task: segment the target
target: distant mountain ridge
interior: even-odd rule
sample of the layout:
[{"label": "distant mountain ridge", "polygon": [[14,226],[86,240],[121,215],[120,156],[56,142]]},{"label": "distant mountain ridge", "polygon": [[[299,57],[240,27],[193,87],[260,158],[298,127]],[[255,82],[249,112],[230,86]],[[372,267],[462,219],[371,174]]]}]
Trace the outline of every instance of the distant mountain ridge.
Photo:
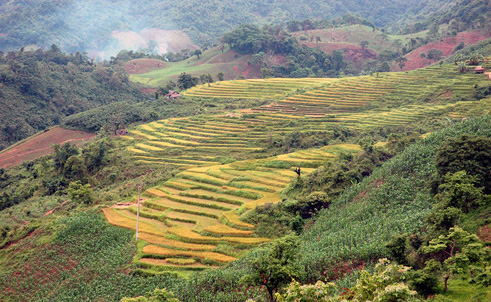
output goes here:
[{"label": "distant mountain ridge", "polygon": [[[46,49],[52,44],[58,45],[62,50],[70,52],[96,50],[108,56],[123,48],[137,50],[142,48],[157,51],[161,41],[144,38],[142,32],[149,29],[174,30],[182,30],[191,37],[194,43],[200,45],[206,42],[215,42],[225,33],[244,23],[285,23],[291,20],[340,17],[347,13],[358,14],[380,27],[389,26],[398,20],[428,12],[436,11],[458,1],[454,0],[412,0],[408,1],[400,0],[391,1],[359,0],[344,1],[340,0],[299,0],[294,2],[283,0],[260,1],[256,0],[249,1],[237,0],[228,1],[210,0],[185,0],[181,1],[171,0],[112,0],[91,1],[71,0],[43,0],[27,2],[20,0],[11,0],[0,3],[0,51],[17,50],[24,46],[33,45]],[[124,41],[114,36],[113,31],[132,34],[133,41]]]}]

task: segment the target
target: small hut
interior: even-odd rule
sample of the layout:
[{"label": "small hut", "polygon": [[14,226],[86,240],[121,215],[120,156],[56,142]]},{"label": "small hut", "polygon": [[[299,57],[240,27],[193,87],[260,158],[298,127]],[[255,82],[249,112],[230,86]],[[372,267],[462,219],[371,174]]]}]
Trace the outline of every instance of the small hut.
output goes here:
[{"label": "small hut", "polygon": [[176,99],[182,96],[178,93],[174,91],[170,90],[168,94],[166,94],[166,98],[169,99]]},{"label": "small hut", "polygon": [[475,69],[475,71],[477,74],[481,74],[484,73],[485,69],[481,66],[477,66]]}]

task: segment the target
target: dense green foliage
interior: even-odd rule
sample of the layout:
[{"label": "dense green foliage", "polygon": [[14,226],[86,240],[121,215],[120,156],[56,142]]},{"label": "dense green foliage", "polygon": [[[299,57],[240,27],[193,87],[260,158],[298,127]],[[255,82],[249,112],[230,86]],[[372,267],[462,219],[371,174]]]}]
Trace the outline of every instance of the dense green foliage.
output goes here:
[{"label": "dense green foliage", "polygon": [[[482,28],[488,27],[490,25],[485,21],[490,18],[489,2],[488,0],[484,1],[480,0],[461,0],[457,1],[453,1],[447,6],[445,10],[433,11],[431,13],[423,22],[416,22],[405,27],[402,31],[404,33],[418,32],[424,29],[428,29],[432,26],[437,25],[450,24],[449,30],[455,34],[459,32],[471,29]],[[422,16],[426,17],[428,14]]]},{"label": "dense green foliage", "polygon": [[336,18],[332,20],[326,19],[318,19],[312,20],[306,19],[302,21],[296,21],[294,20],[287,22],[286,27],[289,32],[295,32],[304,30],[321,29],[328,29],[333,27],[337,27],[345,25],[351,25],[356,24],[365,25],[370,27],[375,28],[375,25],[371,22],[362,18],[358,15],[347,13],[341,18]]},{"label": "dense green foliage", "polygon": [[[19,227],[23,221],[33,221],[42,217],[49,211],[61,206],[65,200],[70,201],[68,208],[77,207],[78,205],[109,200],[119,200],[127,198],[136,192],[136,187],[131,185],[135,177],[142,177],[147,184],[159,182],[170,175],[169,168],[164,165],[150,169],[140,169],[135,163],[126,161],[126,153],[121,149],[116,139],[102,138],[85,145],[82,149],[68,143],[61,146],[54,145],[54,154],[13,168],[0,170],[0,228],[4,231],[0,231],[0,246],[6,245],[25,233]],[[124,184],[128,182],[130,186]]]},{"label": "dense green foliage", "polygon": [[487,194],[491,193],[491,139],[486,137],[466,136],[462,136],[462,137],[451,139],[444,143],[438,151],[436,159],[438,178],[441,179],[449,173],[455,173],[459,171],[465,171],[470,175],[477,177],[480,186],[484,191]]},{"label": "dense green foliage", "polygon": [[[52,240],[49,232],[38,231],[46,237],[34,236],[37,240],[31,244],[39,250],[35,257],[30,257],[26,259],[19,259],[13,254],[3,261],[16,261],[23,272],[19,274],[9,270],[4,270],[0,273],[1,301],[75,301],[85,300],[92,301],[103,298],[107,301],[118,301],[125,296],[133,296],[151,291],[167,280],[174,277],[162,275],[150,278],[129,275],[123,272],[128,266],[135,251],[132,240],[132,232],[128,230],[111,226],[99,215],[92,213],[88,213],[60,219],[53,224],[52,228],[59,229]],[[43,240],[48,240],[49,244],[43,245]]]},{"label": "dense green foliage", "polygon": [[21,51],[13,52],[0,56],[0,107],[9,109],[0,111],[0,150],[13,143],[36,133],[48,127],[59,123],[63,117],[99,106],[123,100],[135,102],[144,96],[130,83],[123,69],[115,67],[110,68],[99,64],[92,63],[85,54],[76,53],[68,55],[61,52],[54,44],[48,51]]},{"label": "dense green foliage", "polygon": [[387,256],[387,252],[382,243],[390,240],[391,236],[407,232],[412,233],[425,225],[425,217],[430,212],[432,205],[432,195],[427,181],[436,170],[435,156],[441,144],[448,139],[459,137],[465,134],[470,134],[489,137],[491,133],[491,120],[488,116],[463,123],[432,134],[426,139],[410,146],[402,153],[391,159],[369,177],[364,179],[361,183],[350,188],[332,202],[329,210],[323,210],[312,225],[307,225],[305,231],[300,237],[302,242],[299,262],[304,266],[307,273],[306,280],[316,280],[324,275],[333,275],[337,263],[354,259],[361,259],[368,261]]},{"label": "dense green foliage", "polygon": [[246,284],[261,285],[266,287],[272,302],[274,299],[274,293],[283,285],[288,284],[291,280],[299,277],[300,271],[295,262],[297,255],[299,243],[298,238],[292,235],[289,235],[275,241],[269,245],[264,245],[262,248],[257,250],[257,254],[255,258],[251,260],[248,264],[250,272],[244,276],[240,281]]},{"label": "dense green foliage", "polygon": [[292,3],[285,0],[267,1],[232,1],[226,2],[215,0],[197,1],[193,0],[181,1],[167,0],[163,1],[151,0],[138,1],[128,0],[85,2],[70,0],[56,1],[46,0],[26,3],[19,0],[3,1],[0,10],[0,43],[2,50],[18,49],[23,46],[33,44],[45,48],[54,43],[59,44],[66,51],[72,52],[93,49],[111,49],[111,32],[155,27],[165,29],[186,29],[198,43],[211,42],[218,38],[224,33],[242,24],[265,21],[280,24],[293,20],[342,17],[347,13],[358,14],[379,26],[384,26],[406,15],[413,15],[444,6],[440,1],[430,1],[414,0],[410,2],[401,0],[386,2],[382,4],[378,1],[303,0]]},{"label": "dense green foliage", "polygon": [[[248,24],[242,26],[223,36],[222,42],[229,44],[231,49],[239,53],[246,54],[253,54],[253,64],[258,64],[261,68],[262,77],[306,77],[314,75],[321,77],[328,75],[336,75],[347,66],[343,59],[343,54],[339,51],[334,51],[332,55],[314,48],[305,47],[301,47],[296,39],[292,37],[282,30],[280,26],[268,26],[260,27]],[[267,64],[265,61],[266,54],[271,55],[281,55],[286,57],[286,64]]]},{"label": "dense green foliage", "polygon": [[287,193],[291,198],[300,199],[308,198],[313,192],[318,191],[325,192],[331,198],[337,197],[340,194],[348,187],[354,183],[358,183],[365,177],[371,175],[374,170],[382,165],[387,160],[392,157],[390,153],[380,148],[373,148],[371,145],[368,152],[363,152],[357,155],[349,154],[345,154],[337,161],[333,163],[329,161],[326,165],[319,168],[304,177],[298,179],[288,188]]}]

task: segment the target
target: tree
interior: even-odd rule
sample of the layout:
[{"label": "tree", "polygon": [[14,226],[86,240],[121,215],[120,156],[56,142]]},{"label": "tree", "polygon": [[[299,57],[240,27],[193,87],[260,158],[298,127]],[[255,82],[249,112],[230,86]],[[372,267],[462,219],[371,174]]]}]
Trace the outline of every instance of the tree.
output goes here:
[{"label": "tree", "polygon": [[465,73],[468,69],[468,67],[466,63],[464,62],[466,61],[463,61],[458,63],[457,67],[460,73]]},{"label": "tree", "polygon": [[439,236],[437,235],[447,234],[450,229],[458,224],[462,218],[463,214],[462,210],[454,207],[448,207],[443,204],[438,203],[431,212],[427,215],[425,219],[430,229],[430,234]]},{"label": "tree", "polygon": [[400,265],[391,264],[389,260],[385,259],[380,259],[376,266],[376,270],[372,275],[363,269],[355,286],[350,289],[349,300],[358,301],[409,301],[407,300],[415,301],[416,292],[410,290],[408,286],[404,283],[406,275],[411,268]]},{"label": "tree", "polygon": [[83,185],[78,179],[77,181],[70,183],[68,188],[67,189],[67,193],[70,199],[75,202],[78,203],[83,203],[87,205],[89,205],[93,203],[92,189],[90,188],[90,184],[87,184]]},{"label": "tree", "polygon": [[77,180],[82,182],[87,183],[89,176],[86,165],[82,156],[78,155],[74,155],[69,157],[66,162],[63,171],[63,175],[66,179],[73,180]]},{"label": "tree", "polygon": [[435,23],[431,25],[428,31],[427,36],[431,39],[437,38],[437,36],[439,32],[439,25]]},{"label": "tree", "polygon": [[388,35],[382,32],[383,33],[378,34],[378,37],[380,37],[380,43],[381,45],[384,41],[388,40]]},{"label": "tree", "polygon": [[401,48],[403,45],[403,44],[402,40],[398,39],[396,39],[393,43],[397,50],[397,52],[399,52]]},{"label": "tree", "polygon": [[376,72],[390,72],[390,67],[388,63],[387,62],[383,62],[381,65],[379,63],[376,70]]},{"label": "tree", "polygon": [[[466,171],[468,175],[477,176],[479,181],[478,186],[484,188],[483,194],[491,194],[491,138],[479,136],[469,136],[465,135],[458,138],[452,138],[443,143],[437,152],[436,157],[436,165],[439,181],[448,173],[454,173],[460,171]],[[435,185],[440,185],[440,181]]]},{"label": "tree", "polygon": [[330,200],[328,196],[325,192],[312,192],[307,196],[301,199],[296,203],[291,206],[292,209],[290,211],[297,213],[304,219],[310,218],[323,208],[329,208]]},{"label": "tree", "polygon": [[[440,236],[430,241],[428,246],[423,248],[423,253],[442,253],[445,255],[445,259],[442,264],[441,269],[444,281],[444,291],[448,292],[448,279],[454,274],[462,274],[470,272],[471,265],[479,263],[489,253],[477,236],[477,235],[468,233],[459,227],[450,228],[450,233],[446,236]],[[431,263],[434,259],[430,260]]]},{"label": "tree", "polygon": [[195,86],[198,84],[199,78],[194,77],[191,75],[184,72],[180,74],[178,78],[177,85],[181,90],[185,90]]},{"label": "tree", "polygon": [[202,84],[205,84],[206,82],[206,76],[207,75],[203,74],[199,76],[199,78]]},{"label": "tree", "polygon": [[84,148],[82,154],[87,170],[92,173],[100,168],[103,164],[106,159],[106,155],[110,147],[107,139],[103,139],[91,144]]},{"label": "tree", "polygon": [[441,50],[437,49],[430,49],[427,53],[426,57],[430,60],[432,60],[437,61],[441,59],[443,55],[443,52]]},{"label": "tree", "polygon": [[296,302],[300,301],[305,302],[331,302],[337,301],[337,298],[333,298],[332,294],[335,290],[339,290],[334,283],[325,283],[321,281],[317,281],[315,284],[311,284],[301,285],[298,281],[294,281],[289,284],[284,294],[275,293],[275,297],[278,302]]},{"label": "tree", "polygon": [[220,80],[218,81],[223,81],[224,79],[224,73],[223,72],[219,72],[217,75],[217,78]]},{"label": "tree", "polygon": [[255,257],[249,262],[249,274],[242,277],[241,282],[245,284],[257,285],[261,285],[265,286],[270,296],[271,301],[273,301],[275,291],[285,284],[287,284],[300,275],[300,270],[295,261],[297,256],[298,248],[299,244],[298,237],[294,235],[289,235],[261,247],[256,253]]},{"label": "tree", "polygon": [[476,188],[475,185],[477,182],[477,176],[467,175],[467,171],[460,171],[453,173],[447,173],[444,178],[444,183],[439,186],[439,190],[442,193],[438,193],[435,197],[442,204],[444,208],[453,207],[461,210],[466,214],[470,210],[479,206],[484,202],[483,188]]},{"label": "tree", "polygon": [[199,60],[200,56],[202,53],[203,52],[199,49],[195,50],[193,53],[193,55],[196,55],[198,60]]},{"label": "tree", "polygon": [[254,54],[252,55],[252,59],[248,62],[252,65],[256,65],[260,67],[262,66],[264,58],[266,54],[264,52],[260,52],[256,54]]},{"label": "tree", "polygon": [[369,44],[369,42],[365,40],[364,40],[360,42],[360,46],[361,46],[363,50],[365,50]]},{"label": "tree", "polygon": [[407,59],[408,58],[404,57],[401,56],[397,58],[396,61],[401,70],[402,70],[405,65],[406,65]]},{"label": "tree", "polygon": [[74,155],[78,155],[79,151],[77,147],[69,142],[59,146],[61,145],[53,145],[54,154],[53,156],[54,168],[60,172],[63,172],[66,163],[68,159],[69,158]]},{"label": "tree", "polygon": [[482,61],[484,60],[484,57],[479,53],[473,53],[469,58],[469,64],[472,65],[477,65]]}]

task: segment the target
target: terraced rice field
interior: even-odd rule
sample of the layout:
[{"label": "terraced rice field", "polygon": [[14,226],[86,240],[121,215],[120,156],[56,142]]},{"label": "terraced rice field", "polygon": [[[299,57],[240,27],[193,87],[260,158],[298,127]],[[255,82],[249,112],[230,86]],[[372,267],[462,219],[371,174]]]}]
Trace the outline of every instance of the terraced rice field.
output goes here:
[{"label": "terraced rice field", "polygon": [[[357,152],[362,149],[357,145],[332,145],[264,158],[263,150],[272,140],[296,132],[329,132],[341,124],[353,130],[405,125],[416,122],[431,114],[460,118],[473,111],[486,112],[491,111],[491,98],[475,102],[459,101],[460,97],[474,92],[474,85],[490,85],[487,77],[471,74],[459,75],[452,66],[426,68],[419,71],[340,79],[278,79],[233,81],[195,87],[184,94],[205,97],[242,98],[270,98],[275,101],[267,106],[217,115],[205,115],[156,121],[130,130],[130,135],[124,137],[134,160],[146,165],[168,165],[182,170],[177,176],[159,187],[147,189],[141,206],[140,239],[149,244],[140,250],[138,263],[145,267],[175,270],[197,270],[215,267],[240,257],[251,247],[269,240],[254,236],[254,226],[241,220],[241,214],[260,205],[281,201],[279,194],[297,175],[292,169],[300,166],[302,173],[308,173],[327,161],[334,160],[339,152]],[[135,230],[137,208],[133,207],[104,209],[104,213],[110,223]],[[228,164],[231,158],[240,160]]]},{"label": "terraced rice field", "polygon": [[335,79],[324,78],[320,79],[306,78],[297,79],[283,78],[273,78],[269,79],[254,79],[244,80],[224,81],[196,86],[184,92],[184,95],[198,97],[243,98],[251,98],[255,99],[259,98],[268,99],[275,99],[284,97],[287,94],[294,92],[298,89],[304,89],[305,87],[314,88],[333,81]]},{"label": "terraced rice field", "polygon": [[286,87],[290,87],[288,81],[296,79],[273,79],[281,83],[277,90],[270,88],[272,80],[249,80],[222,82],[210,86],[202,85],[187,91],[188,95],[203,97],[234,98],[254,98],[276,100],[271,104],[253,110],[256,112],[280,112],[303,116],[320,117],[327,115],[356,112],[389,106],[396,107],[413,103],[415,99],[427,97],[438,100],[438,95],[433,94],[440,92],[444,96],[450,93],[455,99],[473,92],[475,84],[481,83],[485,84],[487,80],[485,76],[477,75],[469,73],[464,75],[457,73],[453,65],[445,65],[441,67],[430,67],[409,72],[391,73],[385,73],[377,75],[348,78],[325,80],[327,79],[299,79],[289,91]]},{"label": "terraced rice field", "polygon": [[[245,253],[248,248],[270,240],[254,236],[255,226],[240,220],[240,214],[259,205],[280,201],[279,192],[286,187],[291,180],[298,176],[291,168],[300,166],[302,172],[306,173],[329,160],[334,160],[339,152],[356,152],[362,149],[357,145],[334,145],[316,149],[311,149],[263,159],[248,160],[225,164],[197,166],[186,169],[160,187],[146,189],[140,209],[140,217],[139,238],[148,243],[140,251],[141,258],[135,261],[145,267],[176,270],[196,270],[215,267],[234,260]],[[110,223],[127,228],[136,229],[136,205],[104,209],[104,214]],[[223,245],[233,247],[224,249]]]}]

